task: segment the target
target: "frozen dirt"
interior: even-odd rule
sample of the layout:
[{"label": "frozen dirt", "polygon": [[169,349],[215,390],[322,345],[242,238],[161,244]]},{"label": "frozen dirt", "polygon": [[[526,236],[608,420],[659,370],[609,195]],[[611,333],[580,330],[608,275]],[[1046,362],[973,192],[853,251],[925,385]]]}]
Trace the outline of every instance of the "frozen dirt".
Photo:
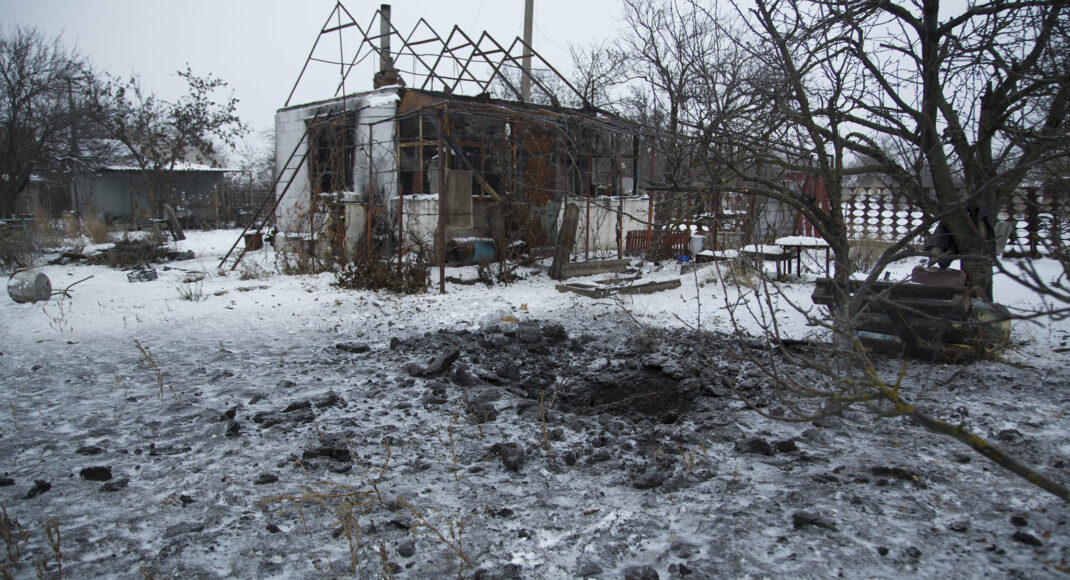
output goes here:
[{"label": "frozen dirt", "polygon": [[[337,576],[423,578],[433,574],[480,578],[1064,577],[1070,570],[1069,506],[946,437],[933,435],[903,419],[882,420],[856,411],[815,423],[792,424],[761,418],[733,396],[727,381],[773,407],[761,375],[725,336],[698,346],[682,326],[727,330],[723,288],[706,274],[684,278],[680,290],[602,301],[557,292],[545,274],[533,270],[512,286],[448,285],[448,293],[405,297],[336,289],[330,276],[268,276],[255,267],[221,276],[214,267],[238,232],[193,232],[178,250],[194,249],[198,259],[157,266],[159,280],[130,284],[125,273],[101,266],[54,265],[42,268],[57,289],[91,275],[61,301],[0,305],[0,372],[5,420],[0,421],[0,500],[10,531],[4,568],[17,578],[38,576],[35,561],[71,577],[296,578]],[[1016,348],[999,359],[966,365],[909,364],[903,391],[921,408],[942,419],[963,422],[1061,483],[1070,481],[1066,327],[1043,321],[1015,326]],[[803,337],[810,329],[785,308],[784,328]],[[802,304],[812,285],[787,284],[785,297]],[[676,277],[674,266],[647,267],[644,279]],[[254,256],[267,271],[273,264],[268,251]],[[893,376],[900,363],[887,359],[879,363]]]}]

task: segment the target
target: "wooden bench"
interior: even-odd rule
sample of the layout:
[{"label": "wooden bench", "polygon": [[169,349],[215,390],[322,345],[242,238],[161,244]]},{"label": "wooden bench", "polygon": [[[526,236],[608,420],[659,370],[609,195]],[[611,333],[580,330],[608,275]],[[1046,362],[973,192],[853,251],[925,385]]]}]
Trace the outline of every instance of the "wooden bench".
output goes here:
[{"label": "wooden bench", "polygon": [[[876,282],[866,290],[861,309],[853,325],[863,343],[870,348],[927,360],[954,361],[978,358],[1006,347],[1010,335],[1009,312],[1002,306],[969,298],[967,287],[908,283]],[[852,298],[863,290],[863,281],[851,280],[845,292],[837,292],[832,279],[820,278],[815,283],[815,289],[811,297],[814,304],[835,308],[839,298]]]}]

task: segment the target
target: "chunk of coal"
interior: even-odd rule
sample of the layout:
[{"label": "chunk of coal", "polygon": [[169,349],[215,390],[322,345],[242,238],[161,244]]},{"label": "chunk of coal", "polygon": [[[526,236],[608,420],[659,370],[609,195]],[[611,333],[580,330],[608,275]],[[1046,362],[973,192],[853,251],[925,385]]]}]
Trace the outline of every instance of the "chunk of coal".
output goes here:
[{"label": "chunk of coal", "polygon": [[509,470],[515,472],[519,472],[525,462],[526,454],[522,446],[517,443],[498,443],[491,447],[492,452],[499,456],[504,466]]},{"label": "chunk of coal", "polygon": [[836,524],[822,515],[811,512],[805,512],[801,511],[793,514],[792,519],[794,529],[802,529],[808,527],[818,527],[834,531],[838,530]]},{"label": "chunk of coal", "polygon": [[362,343],[340,343],[336,345],[336,349],[355,354],[367,353],[370,349],[369,345]]},{"label": "chunk of coal", "polygon": [[259,485],[263,485],[277,482],[279,478],[276,474],[264,472],[260,474],[258,478],[254,482],[254,484]]},{"label": "chunk of coal", "polygon": [[80,477],[85,480],[102,482],[110,480],[112,477],[111,467],[105,466],[93,466],[84,468],[80,472]]},{"label": "chunk of coal", "polygon": [[24,499],[30,499],[49,491],[52,487],[50,482],[43,480],[34,480],[34,484],[24,497]]}]

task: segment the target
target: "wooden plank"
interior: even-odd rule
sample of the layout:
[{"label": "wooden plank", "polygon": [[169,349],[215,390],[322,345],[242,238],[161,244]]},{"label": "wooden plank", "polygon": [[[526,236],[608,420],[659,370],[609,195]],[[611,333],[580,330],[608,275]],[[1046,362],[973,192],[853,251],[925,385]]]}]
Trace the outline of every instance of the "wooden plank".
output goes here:
[{"label": "wooden plank", "polygon": [[666,290],[678,288],[681,286],[681,282],[678,278],[666,281],[658,282],[651,282],[639,285],[631,286],[625,286],[620,289],[620,294],[651,294]]},{"label": "wooden plank", "polygon": [[174,209],[168,204],[164,202],[163,207],[165,211],[172,235],[174,241],[184,240],[185,236]]},{"label": "wooden plank", "polygon": [[601,288],[584,284],[560,284],[555,287],[560,292],[572,292],[586,297],[595,299],[607,297],[613,293],[610,288]]},{"label": "wooden plank", "polygon": [[559,231],[554,258],[550,271],[550,278],[560,280],[570,276],[563,276],[563,270],[568,264],[574,246],[579,217],[579,207],[575,204],[567,204],[565,211],[563,225]]},{"label": "wooden plank", "polygon": [[[899,283],[878,281],[873,283],[870,293],[875,294],[887,292],[887,298],[898,299],[921,299],[952,300],[965,294],[967,288],[963,287],[918,284],[912,283]],[[815,289],[812,295],[815,304],[832,305],[834,296],[832,279],[827,278],[820,278],[815,281]],[[860,280],[850,280],[848,287],[848,294],[852,295],[858,291],[865,282]]]},{"label": "wooden plank", "polygon": [[580,277],[608,273],[622,273],[626,271],[630,265],[630,260],[625,259],[623,260],[612,260],[581,262],[563,265],[560,269],[558,280],[574,277]]}]

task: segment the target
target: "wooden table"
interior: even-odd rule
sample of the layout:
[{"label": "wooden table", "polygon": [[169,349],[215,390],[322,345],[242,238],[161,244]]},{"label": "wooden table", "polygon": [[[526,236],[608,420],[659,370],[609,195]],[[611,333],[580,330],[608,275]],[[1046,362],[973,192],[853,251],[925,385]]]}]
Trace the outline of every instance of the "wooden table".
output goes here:
[{"label": "wooden table", "polygon": [[796,262],[796,276],[801,276],[801,253],[803,249],[823,249],[825,252],[825,274],[828,275],[830,270],[830,247],[827,241],[822,238],[801,236],[791,236],[775,240],[775,244],[790,252],[794,249]]}]

